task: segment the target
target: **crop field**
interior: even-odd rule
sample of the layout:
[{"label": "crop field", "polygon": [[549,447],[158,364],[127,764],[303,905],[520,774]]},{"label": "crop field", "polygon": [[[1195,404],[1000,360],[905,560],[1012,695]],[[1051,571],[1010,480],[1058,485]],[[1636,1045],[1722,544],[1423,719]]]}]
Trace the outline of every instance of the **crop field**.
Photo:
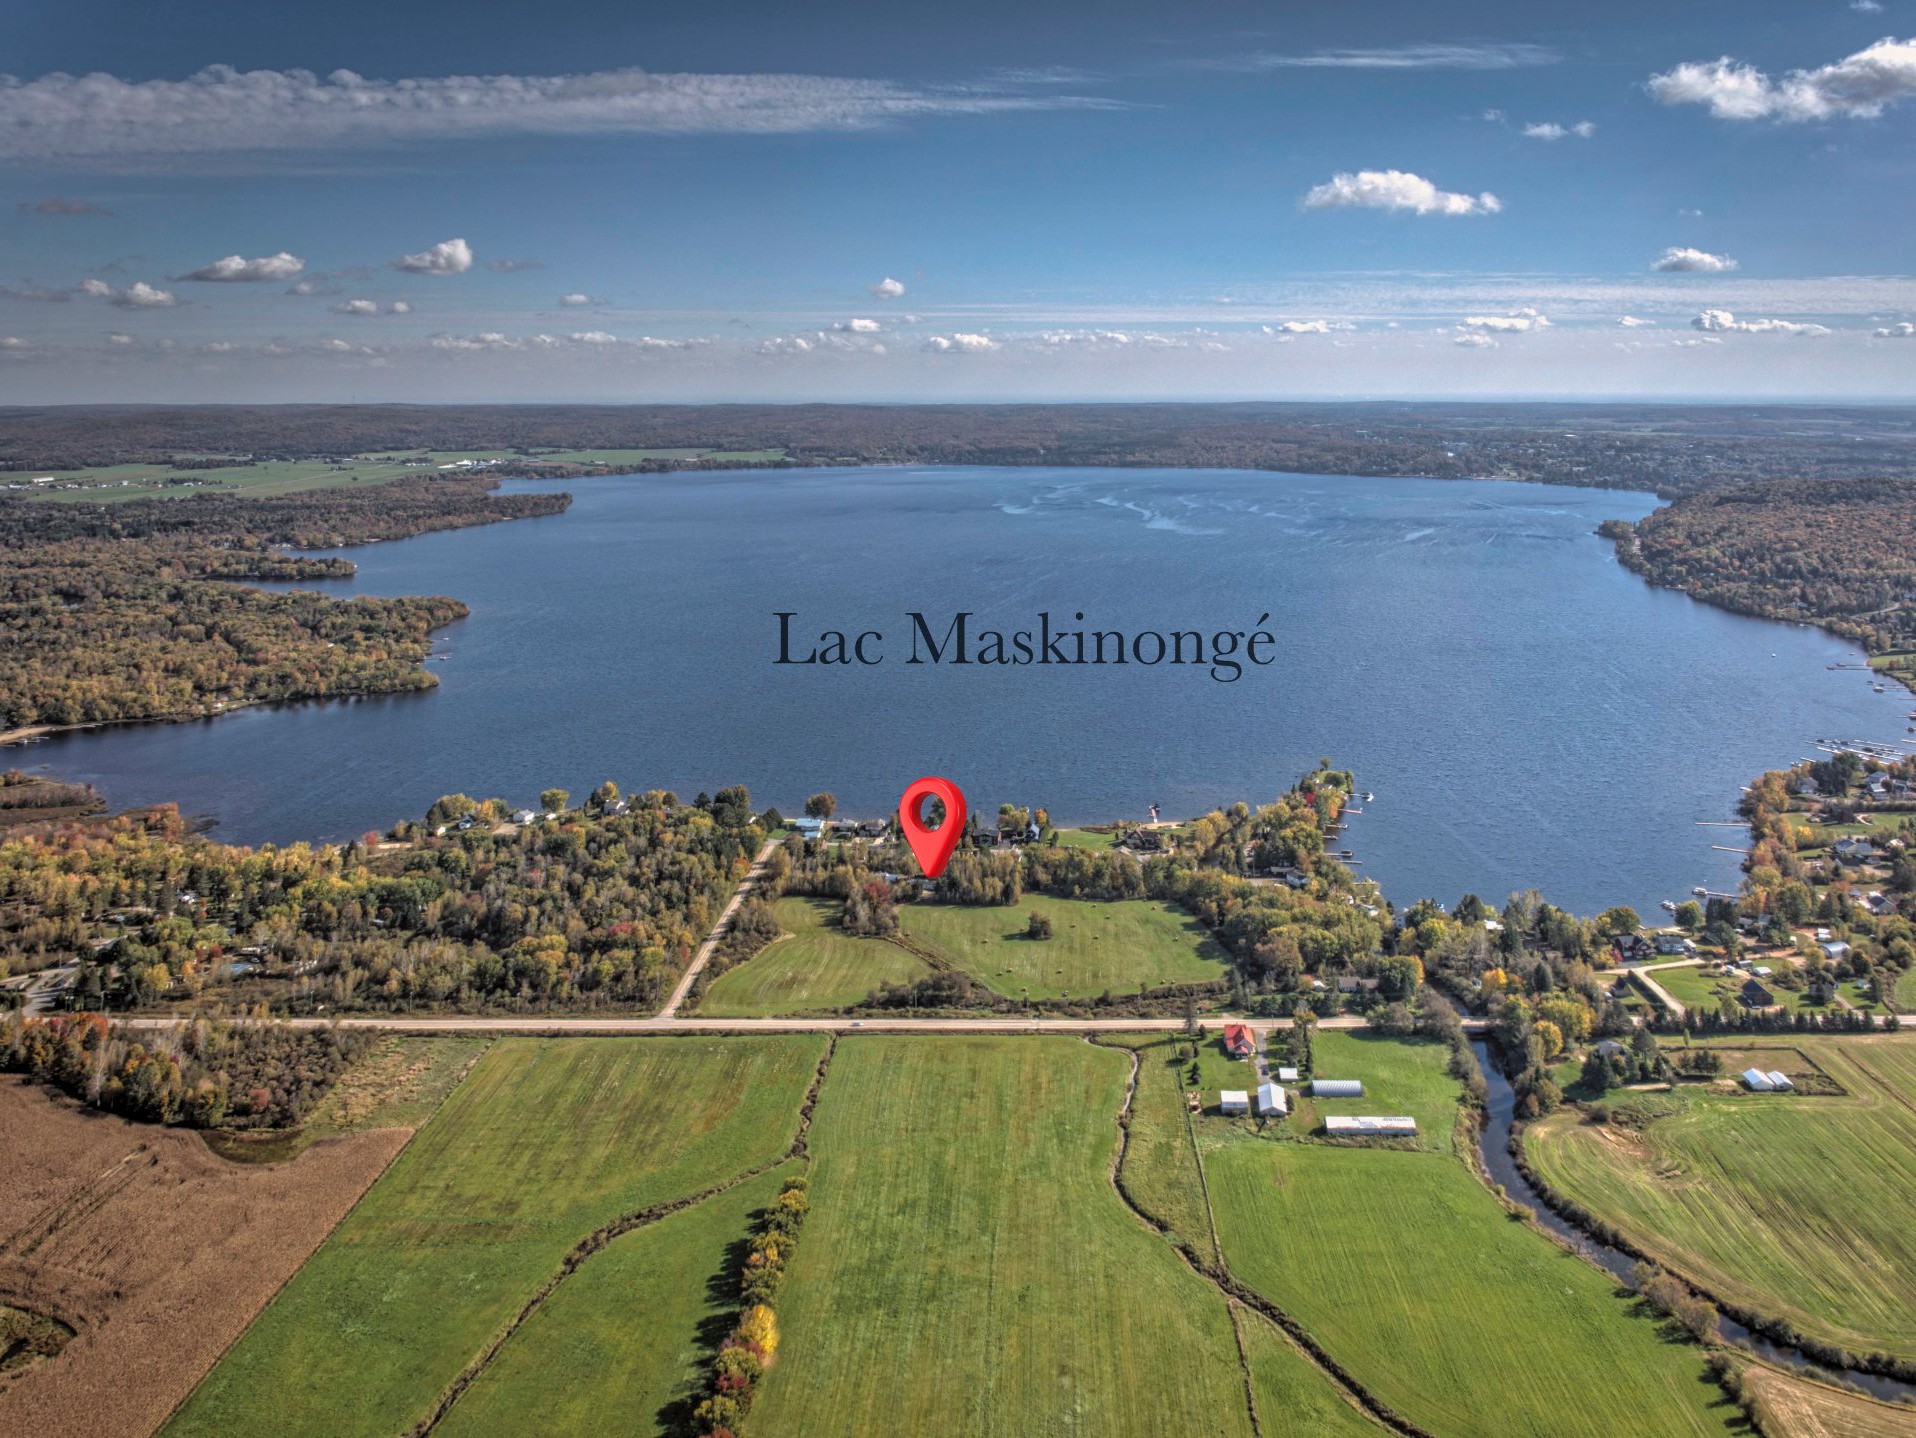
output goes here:
[{"label": "crop field", "polygon": [[[1638,1130],[1587,1124],[1561,1113],[1527,1131],[1531,1160],[1552,1186],[1622,1229],[1640,1248],[1729,1301],[1791,1322],[1807,1335],[1857,1351],[1916,1355],[1916,1231],[1908,1222],[1908,1197],[1916,1188],[1916,1034],[1823,1040],[1794,1035],[1789,1038],[1848,1091],[1847,1096],[1761,1095],[1684,1087],[1671,1096],[1670,1111]],[[1726,1067],[1733,1072],[1739,1054],[1726,1049]]]},{"label": "crop field", "polygon": [[0,1088],[0,1303],[63,1323],[76,1334],[56,1355],[15,1365],[0,1378],[0,1433],[38,1438],[143,1438],[155,1429],[375,1180],[405,1142],[405,1132],[356,1133],[315,1144],[291,1163],[238,1165],[216,1156],[194,1132],[133,1124],[50,1096],[36,1086],[7,1075]]},{"label": "crop field", "polygon": [[[1195,919],[1158,902],[1139,900],[1104,902],[1027,896],[1015,907],[988,907],[923,904],[902,905],[898,911],[903,932],[1004,996],[1033,998],[1094,997],[1104,992],[1222,979],[1228,975],[1224,954]],[[1025,938],[1027,920],[1033,911],[1047,915],[1053,922],[1053,937],[1046,941]]]},{"label": "crop field", "polygon": [[1854,1393],[1797,1378],[1758,1363],[1745,1368],[1745,1383],[1760,1397],[1766,1411],[1767,1431],[1781,1438],[1908,1438],[1916,1429],[1916,1416],[1907,1405],[1883,1403]]},{"label": "crop field", "polygon": [[1178,1057],[1186,1041],[1153,1035],[1136,1035],[1110,1039],[1133,1048],[1139,1055],[1138,1087],[1133,1101],[1124,1176],[1130,1198],[1173,1234],[1209,1261],[1217,1257],[1197,1170],[1197,1157],[1185,1108],[1186,1080],[1190,1066]]},{"label": "crop field", "polygon": [[811,1129],[812,1212],[780,1296],[780,1351],[752,1410],[752,1431],[819,1438],[882,1433],[977,1436],[1078,1433],[1124,1438],[1186,1433],[1244,1438],[1251,1432],[1242,1367],[1224,1298],[1124,1206],[1110,1183],[1129,1056],[1071,1039],[1003,1036],[926,1039],[867,1036],[841,1041]]},{"label": "crop field", "polygon": [[1726,1432],[1734,1414],[1705,1372],[1702,1349],[1670,1339],[1599,1271],[1505,1213],[1464,1162],[1439,1154],[1239,1141],[1207,1151],[1205,1162],[1224,1252],[1234,1274],[1304,1323],[1324,1347],[1397,1411],[1444,1438],[1473,1438],[1491,1431],[1503,1438],[1653,1438]]},{"label": "crop field", "polygon": [[716,1335],[735,1314],[736,1248],[748,1232],[752,1214],[773,1200],[785,1175],[801,1170],[794,1161],[614,1240],[575,1271],[510,1339],[434,1430],[438,1438],[489,1438],[502,1434],[540,1434],[552,1438],[675,1438],[686,1430],[696,1380],[712,1352]]},{"label": "crop field", "polygon": [[466,1365],[478,1357],[581,1240],[614,1219],[716,1186],[787,1151],[824,1039],[809,1034],[744,1038],[502,1039],[493,1044],[398,1160],[218,1365],[165,1429],[170,1436],[273,1432],[276,1438],[390,1438],[424,1417]]},{"label": "crop field", "polygon": [[892,942],[849,935],[834,926],[838,904],[820,899],[782,898],[775,906],[776,919],[788,936],[779,938],[752,958],[722,974],[701,999],[697,1011],[703,1015],[731,1017],[797,1014],[839,1009],[859,1003],[882,984],[912,982],[930,971],[924,962]]}]

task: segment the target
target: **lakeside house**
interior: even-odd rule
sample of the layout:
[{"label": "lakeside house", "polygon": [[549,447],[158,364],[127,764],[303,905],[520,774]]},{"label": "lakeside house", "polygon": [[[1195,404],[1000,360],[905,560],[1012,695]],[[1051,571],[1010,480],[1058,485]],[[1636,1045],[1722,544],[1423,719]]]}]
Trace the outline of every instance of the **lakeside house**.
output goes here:
[{"label": "lakeside house", "polygon": [[791,827],[802,836],[808,839],[822,838],[825,830],[825,819],[812,817],[801,817],[790,821]]},{"label": "lakeside house", "polygon": [[1259,1086],[1256,1092],[1257,1112],[1260,1117],[1285,1117],[1288,1113],[1288,1101],[1284,1088],[1274,1083],[1267,1082]]},{"label": "lakeside house", "polygon": [[1250,1108],[1250,1099],[1249,1092],[1244,1090],[1221,1090],[1219,1106],[1221,1113],[1232,1116],[1248,1115]]},{"label": "lakeside house", "polygon": [[1627,963],[1645,962],[1654,957],[1657,952],[1657,947],[1640,934],[1618,936],[1613,943],[1613,951],[1619,963]]},{"label": "lakeside house", "polygon": [[1324,1120],[1325,1133],[1334,1137],[1415,1137],[1418,1131],[1415,1119],[1409,1116],[1351,1116],[1347,1117],[1329,1117]]},{"label": "lakeside house", "polygon": [[1256,1051],[1255,1034],[1249,1025],[1241,1023],[1227,1023],[1224,1029],[1223,1040],[1226,1051],[1232,1058],[1243,1059],[1252,1057]]},{"label": "lakeside house", "polygon": [[1658,933],[1653,940],[1655,951],[1658,955],[1693,955],[1697,950],[1696,944],[1684,935],[1676,933]]},{"label": "lakeside house", "polygon": [[1868,862],[1875,857],[1875,846],[1868,838],[1859,835],[1842,838],[1831,845],[1830,851],[1833,858],[1842,864],[1860,865]]},{"label": "lakeside house", "polygon": [[1319,1079],[1312,1080],[1311,1091],[1314,1097],[1348,1098],[1364,1096],[1363,1082],[1356,1080]]}]

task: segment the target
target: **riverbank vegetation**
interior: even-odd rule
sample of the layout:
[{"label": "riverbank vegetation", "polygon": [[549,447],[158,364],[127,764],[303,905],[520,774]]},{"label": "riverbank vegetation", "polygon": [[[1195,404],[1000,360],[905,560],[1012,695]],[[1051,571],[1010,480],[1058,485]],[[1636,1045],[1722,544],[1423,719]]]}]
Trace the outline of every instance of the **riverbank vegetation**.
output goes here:
[{"label": "riverbank vegetation", "polygon": [[311,591],[267,592],[247,586],[246,580],[296,581],[348,577],[351,563],[284,552],[364,543],[446,528],[554,513],[570,502],[565,494],[494,496],[482,481],[415,479],[367,491],[326,490],[274,499],[208,495],[188,500],[51,505],[11,496],[0,499],[0,626],[10,641],[0,656],[0,730],[184,717],[260,702],[429,688],[437,681],[422,666],[433,631],[468,612],[455,597],[330,598]]}]

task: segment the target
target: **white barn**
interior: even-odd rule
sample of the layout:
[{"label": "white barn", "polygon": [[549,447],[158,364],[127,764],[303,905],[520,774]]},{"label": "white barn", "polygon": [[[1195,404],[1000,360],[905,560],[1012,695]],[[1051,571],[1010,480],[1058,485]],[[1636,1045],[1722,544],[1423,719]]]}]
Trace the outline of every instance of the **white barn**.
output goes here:
[{"label": "white barn", "polygon": [[1248,1091],[1240,1090],[1221,1090],[1219,1106],[1222,1113],[1228,1115],[1248,1115],[1250,1108],[1250,1099]]},{"label": "white barn", "polygon": [[1416,1120],[1409,1116],[1355,1116],[1351,1117],[1327,1117],[1324,1121],[1325,1133],[1339,1137],[1414,1137],[1417,1133]]},{"label": "white barn", "polygon": [[1742,1072],[1741,1079],[1752,1092],[1773,1092],[1776,1086],[1767,1073],[1753,1067]]},{"label": "white barn", "polygon": [[1256,1092],[1257,1112],[1261,1117],[1282,1117],[1288,1115],[1288,1100],[1284,1089],[1278,1084],[1267,1082],[1259,1086]]},{"label": "white barn", "polygon": [[1766,1075],[1775,1089],[1779,1091],[1793,1091],[1793,1083],[1786,1074],[1780,1071],[1769,1071]]}]

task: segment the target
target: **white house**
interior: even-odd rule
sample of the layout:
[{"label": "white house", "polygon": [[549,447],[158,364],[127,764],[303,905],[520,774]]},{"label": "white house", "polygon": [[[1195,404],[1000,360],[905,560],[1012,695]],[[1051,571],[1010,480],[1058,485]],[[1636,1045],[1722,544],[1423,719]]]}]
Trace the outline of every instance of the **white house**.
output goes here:
[{"label": "white house", "polygon": [[1240,1090],[1221,1090],[1220,1095],[1220,1111],[1226,1115],[1248,1115],[1250,1108],[1250,1099],[1248,1091]]}]

